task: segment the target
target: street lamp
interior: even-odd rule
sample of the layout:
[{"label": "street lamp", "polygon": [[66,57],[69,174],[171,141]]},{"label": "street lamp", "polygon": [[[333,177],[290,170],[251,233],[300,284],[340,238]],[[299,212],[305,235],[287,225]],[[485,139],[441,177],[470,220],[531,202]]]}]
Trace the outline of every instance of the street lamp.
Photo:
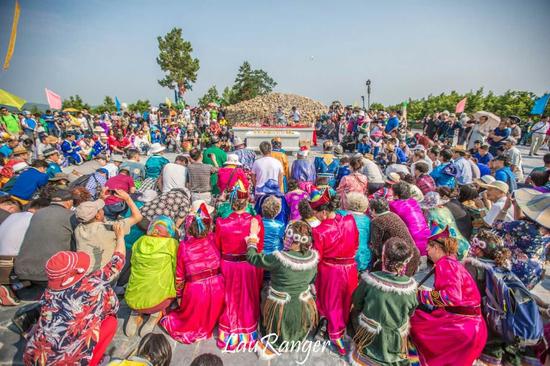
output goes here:
[{"label": "street lamp", "polygon": [[367,109],[370,110],[370,103],[371,85],[371,81],[369,78],[366,82],[367,90]]},{"label": "street lamp", "polygon": [[361,96],[362,102],[362,107],[364,111],[365,109],[365,96],[363,95]]}]

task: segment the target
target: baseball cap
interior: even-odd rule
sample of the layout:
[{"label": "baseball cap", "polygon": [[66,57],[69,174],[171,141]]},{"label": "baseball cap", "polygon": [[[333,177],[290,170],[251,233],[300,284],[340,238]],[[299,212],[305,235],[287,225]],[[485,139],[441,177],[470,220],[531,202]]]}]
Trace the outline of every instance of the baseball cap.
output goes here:
[{"label": "baseball cap", "polygon": [[101,199],[93,201],[86,201],[82,203],[77,207],[75,212],[77,219],[81,222],[87,222],[93,219],[100,209],[102,209],[105,205],[104,201]]}]

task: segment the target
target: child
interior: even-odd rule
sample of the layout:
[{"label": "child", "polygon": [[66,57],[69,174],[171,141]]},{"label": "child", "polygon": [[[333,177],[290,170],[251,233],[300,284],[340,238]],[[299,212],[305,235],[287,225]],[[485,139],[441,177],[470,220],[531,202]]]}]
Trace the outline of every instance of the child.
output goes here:
[{"label": "child", "polygon": [[163,318],[160,323],[171,337],[180,342],[187,344],[210,338],[224,305],[224,280],[220,273],[220,254],[215,244],[212,232],[212,220],[210,216],[213,209],[201,201],[199,205],[194,203],[187,226],[187,235],[185,240],[181,242],[178,251],[176,270],[176,292],[179,308],[171,312]]},{"label": "child", "polygon": [[336,182],[335,187],[338,187],[342,178],[345,176],[349,175],[351,173],[349,163],[350,163],[350,159],[348,156],[344,156],[340,158],[340,165],[338,168],[338,170],[336,178]]},{"label": "child", "polygon": [[169,342],[163,334],[148,333],[140,342],[135,356],[131,356],[124,360],[116,360],[109,363],[108,366],[169,366],[172,358],[172,350]]},{"label": "child", "polygon": [[307,192],[299,188],[297,181],[293,179],[289,179],[288,184],[289,192],[285,195],[285,199],[290,209],[290,221],[300,220],[301,217],[298,208],[299,203],[304,199],[308,198],[309,196]]},{"label": "child", "polygon": [[377,364],[390,365],[409,365],[407,341],[409,326],[409,319],[417,305],[417,286],[415,280],[404,275],[407,264],[412,259],[412,250],[401,238],[391,238],[384,243],[383,250],[383,271],[365,272],[361,275],[361,280],[353,295],[353,309],[359,312],[358,318],[352,320],[355,330],[352,348],[351,363],[355,365],[372,365]]},{"label": "child", "polygon": [[269,196],[262,204],[262,220],[264,228],[264,247],[263,254],[271,254],[274,252],[282,250],[282,239],[285,227],[284,223],[275,219],[281,210],[281,200],[275,196]]}]

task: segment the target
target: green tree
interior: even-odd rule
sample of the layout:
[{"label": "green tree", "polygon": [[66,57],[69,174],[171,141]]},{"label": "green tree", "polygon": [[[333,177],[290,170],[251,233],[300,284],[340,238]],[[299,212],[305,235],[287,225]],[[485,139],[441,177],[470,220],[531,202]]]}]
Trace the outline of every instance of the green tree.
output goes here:
[{"label": "green tree", "polygon": [[250,62],[245,61],[240,67],[230,94],[231,94],[230,104],[234,104],[244,100],[248,100],[260,95],[265,95],[272,91],[277,84],[267,73],[266,71],[259,69],[252,69]]},{"label": "green tree", "polygon": [[219,103],[220,101],[220,97],[218,93],[217,89],[215,85],[213,85],[213,86],[209,88],[205,94],[200,98],[198,102],[201,107],[205,107],[206,106],[210,103]]},{"label": "green tree", "polygon": [[128,110],[131,112],[138,112],[142,113],[150,109],[151,105],[149,100],[138,100],[134,103],[132,103],[128,105]]},{"label": "green tree", "polygon": [[105,96],[103,103],[101,107],[102,108],[102,112],[108,111],[109,112],[115,112],[116,110],[116,105],[112,97],[108,96]]},{"label": "green tree", "polygon": [[77,94],[78,95],[72,96],[71,96],[67,99],[63,100],[62,105],[62,109],[69,108],[74,108],[78,110],[87,109],[89,110],[90,108],[89,104],[83,102],[82,98]]},{"label": "green tree", "polygon": [[163,37],[157,37],[158,42],[159,54],[156,60],[160,67],[165,73],[165,77],[157,82],[162,86],[172,89],[177,88],[183,96],[186,89],[191,89],[191,84],[197,81],[197,73],[199,69],[199,59],[193,58],[191,54],[193,50],[191,43],[182,39],[182,28],[174,28]]},{"label": "green tree", "polygon": [[384,105],[382,103],[374,102],[370,104],[370,108],[371,110],[375,110],[380,111],[385,109]]}]

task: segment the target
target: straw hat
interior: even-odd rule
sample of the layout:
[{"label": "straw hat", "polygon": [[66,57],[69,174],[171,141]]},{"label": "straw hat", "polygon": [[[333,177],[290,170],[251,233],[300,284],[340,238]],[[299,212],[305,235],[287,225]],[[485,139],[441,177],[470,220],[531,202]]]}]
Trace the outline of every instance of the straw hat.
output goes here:
[{"label": "straw hat", "polygon": [[159,143],[153,143],[151,146],[150,151],[152,154],[156,154],[161,152],[165,150],[165,147],[163,146]]},{"label": "straw hat", "polygon": [[487,184],[479,184],[480,186],[481,187],[486,189],[491,188],[499,190],[504,193],[507,194],[509,191],[509,187],[507,183],[500,181],[496,180],[491,183]]},{"label": "straw hat", "polygon": [[543,226],[550,229],[550,193],[542,193],[536,190],[529,188],[523,188],[515,191],[515,199],[518,205],[526,216],[527,216],[534,221]]},{"label": "straw hat", "polygon": [[399,174],[395,173],[396,172],[392,172],[388,174],[386,180],[385,178],[385,182],[391,185],[398,183],[399,183],[401,178],[400,178]]}]

